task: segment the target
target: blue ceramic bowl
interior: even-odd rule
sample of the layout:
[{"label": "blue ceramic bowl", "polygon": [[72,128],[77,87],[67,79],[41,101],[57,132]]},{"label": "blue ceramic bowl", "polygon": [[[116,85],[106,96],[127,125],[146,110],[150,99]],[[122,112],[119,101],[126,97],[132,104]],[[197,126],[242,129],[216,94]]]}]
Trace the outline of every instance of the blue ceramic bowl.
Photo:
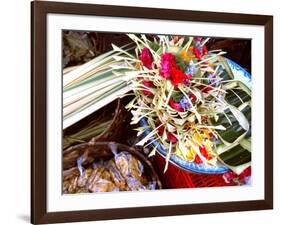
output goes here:
[{"label": "blue ceramic bowl", "polygon": [[[216,166],[210,166],[203,164],[197,164],[192,162],[188,162],[180,158],[175,155],[171,155],[170,159],[170,163],[172,163],[178,167],[184,170],[191,172],[203,174],[221,174],[227,172],[229,169],[224,165],[219,162],[218,161]],[[251,75],[240,66],[234,62],[226,58],[225,59],[232,71],[234,75],[234,78],[243,82],[247,87],[251,89],[252,84],[251,83]],[[152,142],[152,145],[157,147],[156,148],[157,152],[163,157],[165,158],[167,153],[167,150],[156,140]],[[147,122],[145,118],[140,121],[140,125],[143,127],[147,127],[147,128],[144,133],[144,135],[148,135],[151,131]]]}]

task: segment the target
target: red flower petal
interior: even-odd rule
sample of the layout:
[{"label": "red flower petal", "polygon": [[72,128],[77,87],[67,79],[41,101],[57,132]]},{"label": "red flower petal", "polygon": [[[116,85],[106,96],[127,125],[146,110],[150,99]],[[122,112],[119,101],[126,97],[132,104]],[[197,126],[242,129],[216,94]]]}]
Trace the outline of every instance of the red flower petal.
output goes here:
[{"label": "red flower petal", "polygon": [[192,75],[191,74],[187,74],[186,76],[186,73],[184,79],[183,83],[186,85],[188,85],[190,80],[191,77],[192,79]]},{"label": "red flower petal", "polygon": [[190,79],[194,76],[191,74],[187,74],[186,77],[186,79]]},{"label": "red flower petal", "polygon": [[238,176],[232,171],[224,173],[222,177],[223,177],[224,181],[229,184],[229,183],[233,183],[233,180]]},{"label": "red flower petal", "polygon": [[176,103],[171,99],[169,101],[169,105],[174,109],[179,112],[184,112],[184,110],[181,106],[180,104]]},{"label": "red flower petal", "polygon": [[208,53],[208,51],[205,45],[202,47],[203,53],[205,55],[209,54]]},{"label": "red flower petal", "polygon": [[251,167],[249,167],[245,169],[239,176],[239,181],[240,179],[243,183],[245,179],[245,178],[249,176],[251,176]]},{"label": "red flower petal", "polygon": [[193,52],[195,56],[198,60],[201,60],[202,59],[201,56],[200,52],[198,48],[193,48]]},{"label": "red flower petal", "polygon": [[192,76],[191,74],[185,75],[179,68],[176,63],[175,57],[173,54],[169,53],[164,53],[161,58],[161,62],[160,75],[165,78],[167,79],[171,79],[171,83],[176,87],[177,87],[177,85],[184,82],[184,81],[189,82],[189,80]]},{"label": "red flower petal", "polygon": [[212,88],[214,87],[210,86],[199,85],[198,87],[202,92],[206,93],[212,90],[214,89]]},{"label": "red flower petal", "polygon": [[192,93],[189,97],[192,103],[195,104],[195,103],[197,99],[197,97],[193,94]]},{"label": "red flower petal", "polygon": [[164,126],[162,126],[158,128],[158,133],[161,137],[164,133]]},{"label": "red flower petal", "polygon": [[151,69],[152,68],[153,58],[149,49],[148,48],[144,48],[141,53],[140,58],[141,61],[143,65],[149,69]]},{"label": "red flower petal", "polygon": [[210,160],[212,158],[208,153],[205,147],[206,146],[200,146],[199,149],[201,154],[208,160]]},{"label": "red flower petal", "polygon": [[176,86],[184,81],[186,78],[185,74],[180,70],[178,69],[174,69],[174,67],[171,71],[171,81],[174,86]]},{"label": "red flower petal", "polygon": [[202,162],[201,158],[197,155],[196,154],[194,161],[196,164],[201,164]]},{"label": "red flower petal", "polygon": [[173,133],[168,133],[167,136],[168,140],[173,143],[176,143],[178,140],[175,135],[171,134]]},{"label": "red flower petal", "polygon": [[[210,160],[212,158],[208,153],[205,146],[199,146],[200,154],[201,152],[202,156],[208,160]],[[194,162],[198,164],[202,163],[202,161],[198,154],[195,156]]]},{"label": "red flower petal", "polygon": [[153,93],[149,90],[143,90],[144,95],[149,96],[153,96]]},{"label": "red flower petal", "polygon": [[143,82],[144,86],[149,87],[155,87],[155,86],[152,81],[143,80]]},{"label": "red flower petal", "polygon": [[147,87],[148,89],[144,90],[143,91],[144,94],[148,96],[153,96],[153,94],[149,89],[151,87],[155,87],[155,84],[154,86],[153,82],[145,80],[143,80],[143,85]]}]

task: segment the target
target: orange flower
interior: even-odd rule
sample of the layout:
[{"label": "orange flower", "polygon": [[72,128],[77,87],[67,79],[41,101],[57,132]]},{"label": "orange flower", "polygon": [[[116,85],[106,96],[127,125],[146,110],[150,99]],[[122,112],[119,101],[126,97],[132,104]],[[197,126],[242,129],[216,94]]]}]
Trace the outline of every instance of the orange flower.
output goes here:
[{"label": "orange flower", "polygon": [[191,55],[190,57],[187,52],[184,50],[183,49],[180,53],[180,57],[184,59],[187,63],[189,63],[191,59]]}]

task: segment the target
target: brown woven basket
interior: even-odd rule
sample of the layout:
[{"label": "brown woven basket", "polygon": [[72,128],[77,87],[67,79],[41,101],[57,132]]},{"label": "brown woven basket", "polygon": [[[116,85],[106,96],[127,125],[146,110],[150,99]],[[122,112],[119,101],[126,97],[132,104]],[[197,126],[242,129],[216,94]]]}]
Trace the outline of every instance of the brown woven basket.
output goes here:
[{"label": "brown woven basket", "polygon": [[135,157],[135,158],[141,162],[144,167],[144,172],[149,181],[155,182],[156,186],[156,189],[162,189],[162,185],[158,176],[150,161],[141,153],[134,148],[129,146],[113,142],[96,142],[93,140],[89,142],[73,146],[69,148],[63,152],[63,177],[65,178],[70,176],[73,174],[78,174],[79,172],[77,165],[77,160],[83,156],[83,167],[86,167],[95,161],[104,160],[108,160],[114,157],[114,155],[110,147],[112,144],[116,146],[118,153],[124,151],[129,153]]},{"label": "brown woven basket", "polygon": [[96,142],[107,141],[117,141],[121,138],[122,134],[122,132],[115,132],[117,131],[121,128],[122,128],[126,120],[126,116],[125,115],[127,112],[125,108],[120,99],[117,100],[117,105],[115,110],[113,120],[106,130],[96,137],[95,136],[95,140]]},{"label": "brown woven basket", "polygon": [[[122,136],[122,132],[115,132],[122,129],[126,123],[128,116],[127,110],[125,108],[123,104],[121,99],[118,99],[113,102],[87,117],[75,124],[65,130],[64,131],[64,136],[67,136],[72,134],[83,129],[86,126],[93,120],[98,117],[104,114],[109,114],[111,113],[113,118],[111,123],[108,126],[102,133],[95,137],[95,141],[97,142],[102,141],[119,141]],[[72,144],[70,145],[74,145],[83,142],[87,142],[91,140],[79,140],[81,141]]]}]

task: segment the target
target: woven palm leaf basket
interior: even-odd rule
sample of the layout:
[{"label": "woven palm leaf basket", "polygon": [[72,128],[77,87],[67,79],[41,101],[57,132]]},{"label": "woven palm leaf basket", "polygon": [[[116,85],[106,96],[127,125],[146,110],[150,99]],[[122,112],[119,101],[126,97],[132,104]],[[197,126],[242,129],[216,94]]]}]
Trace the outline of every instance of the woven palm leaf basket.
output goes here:
[{"label": "woven palm leaf basket", "polygon": [[157,174],[149,160],[141,153],[134,148],[121,144],[113,142],[96,142],[93,140],[89,142],[76,145],[66,149],[63,153],[63,194],[82,193],[101,192],[124,191],[150,190],[161,189],[162,185]]}]

